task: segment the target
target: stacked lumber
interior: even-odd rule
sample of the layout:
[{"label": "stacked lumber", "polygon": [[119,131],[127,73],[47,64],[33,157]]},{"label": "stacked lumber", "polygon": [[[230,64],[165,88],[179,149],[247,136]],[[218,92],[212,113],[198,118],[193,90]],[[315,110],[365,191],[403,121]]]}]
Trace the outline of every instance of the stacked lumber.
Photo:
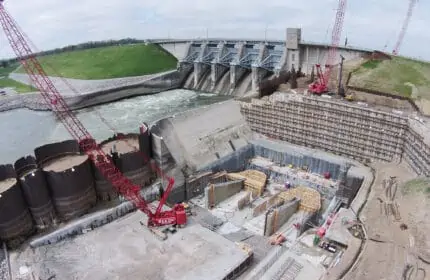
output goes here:
[{"label": "stacked lumber", "polygon": [[321,207],[321,197],[319,192],[311,188],[301,186],[293,188],[281,193],[277,196],[282,199],[286,202],[286,201],[290,201],[295,198],[301,199],[299,209],[307,212],[314,213],[319,211]]},{"label": "stacked lumber", "polygon": [[263,194],[265,187],[267,178],[266,174],[260,171],[254,170],[246,170],[241,172],[235,173],[228,173],[227,176],[228,180],[244,180],[244,189],[248,191],[252,192],[253,196],[255,197],[260,196]]}]

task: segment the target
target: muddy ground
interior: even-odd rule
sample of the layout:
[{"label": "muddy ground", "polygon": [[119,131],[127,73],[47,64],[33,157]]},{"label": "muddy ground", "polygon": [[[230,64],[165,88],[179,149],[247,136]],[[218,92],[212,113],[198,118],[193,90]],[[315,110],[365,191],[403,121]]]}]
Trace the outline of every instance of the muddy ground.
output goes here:
[{"label": "muddy ground", "polygon": [[[403,279],[412,280],[419,280],[430,279],[430,266],[421,260],[428,258],[430,239],[428,235],[430,228],[430,222],[428,218],[430,210],[430,198],[419,192],[405,192],[403,184],[417,176],[403,163],[399,165],[392,163],[379,163],[374,165],[376,172],[376,177],[369,200],[362,212],[361,218],[367,229],[368,239],[358,260],[351,271],[343,279],[378,280],[376,279],[395,280]],[[383,181],[391,176],[397,176],[398,188],[392,187],[388,193]],[[386,211],[386,204],[390,205],[391,200],[395,208],[394,213]]]}]

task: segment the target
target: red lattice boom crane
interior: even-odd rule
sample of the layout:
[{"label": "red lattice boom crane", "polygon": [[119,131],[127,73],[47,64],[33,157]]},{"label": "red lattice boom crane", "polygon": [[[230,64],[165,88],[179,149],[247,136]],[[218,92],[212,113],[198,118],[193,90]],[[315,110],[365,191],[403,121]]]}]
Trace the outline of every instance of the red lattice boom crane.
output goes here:
[{"label": "red lattice boom crane", "polygon": [[323,72],[320,64],[316,64],[317,78],[318,76],[318,80],[309,85],[309,91],[314,94],[320,94],[324,93],[328,91],[328,83],[331,75],[331,71],[336,59],[340,38],[342,32],[345,13],[346,8],[347,0],[339,0],[336,15],[335,23],[334,27],[332,31],[332,41],[329,50],[328,56],[325,67],[325,71]]},{"label": "red lattice boom crane", "polygon": [[392,53],[395,55],[398,55],[400,48],[407,30],[409,25],[410,20],[412,16],[413,10],[418,1],[419,0],[409,0],[409,4],[407,14],[405,19],[404,20],[401,31],[398,38],[395,46]]},{"label": "red lattice boom crane", "polygon": [[4,0],[0,0],[0,23],[12,48],[23,67],[45,100],[57,117],[63,124],[73,138],[77,140],[82,150],[86,153],[106,179],[112,183],[116,190],[148,216],[148,226],[179,225],[186,225],[186,216],[184,207],[180,204],[175,205],[172,210],[162,211],[162,207],[166,203],[168,196],[172,189],[174,184],[174,179],[166,176],[158,169],[156,170],[161,177],[165,177],[169,183],[157,207],[154,211],[140,195],[140,187],[132,183],[129,179],[124,176],[114,164],[110,156],[106,155],[83,125],[69,107],[42,67],[33,51],[25,38],[24,34],[10,15],[5,9],[3,5]]}]

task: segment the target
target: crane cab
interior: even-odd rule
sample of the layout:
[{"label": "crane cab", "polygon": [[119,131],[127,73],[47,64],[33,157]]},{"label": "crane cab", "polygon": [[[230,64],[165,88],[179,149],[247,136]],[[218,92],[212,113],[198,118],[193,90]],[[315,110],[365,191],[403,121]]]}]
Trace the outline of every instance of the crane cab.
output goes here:
[{"label": "crane cab", "polygon": [[178,204],[174,206],[174,211],[176,218],[176,225],[180,226],[182,227],[186,225],[187,220],[186,211],[184,205],[180,204]]}]

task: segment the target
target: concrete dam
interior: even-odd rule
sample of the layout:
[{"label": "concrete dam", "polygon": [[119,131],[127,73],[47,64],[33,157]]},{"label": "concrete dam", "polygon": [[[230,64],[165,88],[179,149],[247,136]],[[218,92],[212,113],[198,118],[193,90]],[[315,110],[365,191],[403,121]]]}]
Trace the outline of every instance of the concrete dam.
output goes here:
[{"label": "concrete dam", "polygon": [[[267,40],[210,39],[194,40],[151,40],[150,42],[158,44],[177,58],[179,62],[178,67],[192,72],[184,84],[185,88],[238,96],[243,96],[249,91],[254,92],[258,90],[260,82],[264,79],[274,75],[278,75],[282,71],[289,71],[293,68],[297,70],[300,68],[303,74],[310,74],[315,64],[324,65],[328,57],[329,45],[306,42],[302,41],[302,33],[300,28],[287,28],[285,41]],[[339,48],[339,52],[346,60],[357,58],[372,52],[368,50],[346,46]]]},{"label": "concrete dam", "polygon": [[[156,165],[175,182],[166,207],[184,201],[187,206],[187,226],[165,228],[166,239],[158,240],[145,225],[147,217],[122,197],[102,175],[75,140],[47,144],[34,149],[34,154],[18,159],[14,165],[0,165],[0,240],[11,248],[11,273],[18,274],[23,266],[30,267],[40,279],[76,279],[85,274],[91,279],[111,279],[119,275],[132,279],[140,279],[143,275],[149,279],[340,279],[352,269],[369,239],[375,237],[369,224],[378,215],[397,231],[405,231],[401,216],[412,215],[413,211],[400,211],[391,187],[395,177],[428,179],[430,175],[430,131],[428,119],[416,113],[404,112],[326,96],[277,92],[259,99],[230,100],[174,114],[141,126],[139,132],[114,136],[97,144],[121,172],[137,186],[141,196],[149,203],[158,200],[168,184],[150,168]],[[329,46],[301,42],[301,29],[287,29],[287,41],[217,40],[154,41],[178,56],[180,73],[189,72],[183,87],[239,97],[258,91],[261,80],[295,67],[308,75],[315,63],[324,64]],[[344,47],[339,50],[346,59],[361,56],[369,51]],[[361,214],[371,199],[376,212]],[[373,242],[386,246],[389,242]],[[39,260],[50,260],[41,265]]]}]

